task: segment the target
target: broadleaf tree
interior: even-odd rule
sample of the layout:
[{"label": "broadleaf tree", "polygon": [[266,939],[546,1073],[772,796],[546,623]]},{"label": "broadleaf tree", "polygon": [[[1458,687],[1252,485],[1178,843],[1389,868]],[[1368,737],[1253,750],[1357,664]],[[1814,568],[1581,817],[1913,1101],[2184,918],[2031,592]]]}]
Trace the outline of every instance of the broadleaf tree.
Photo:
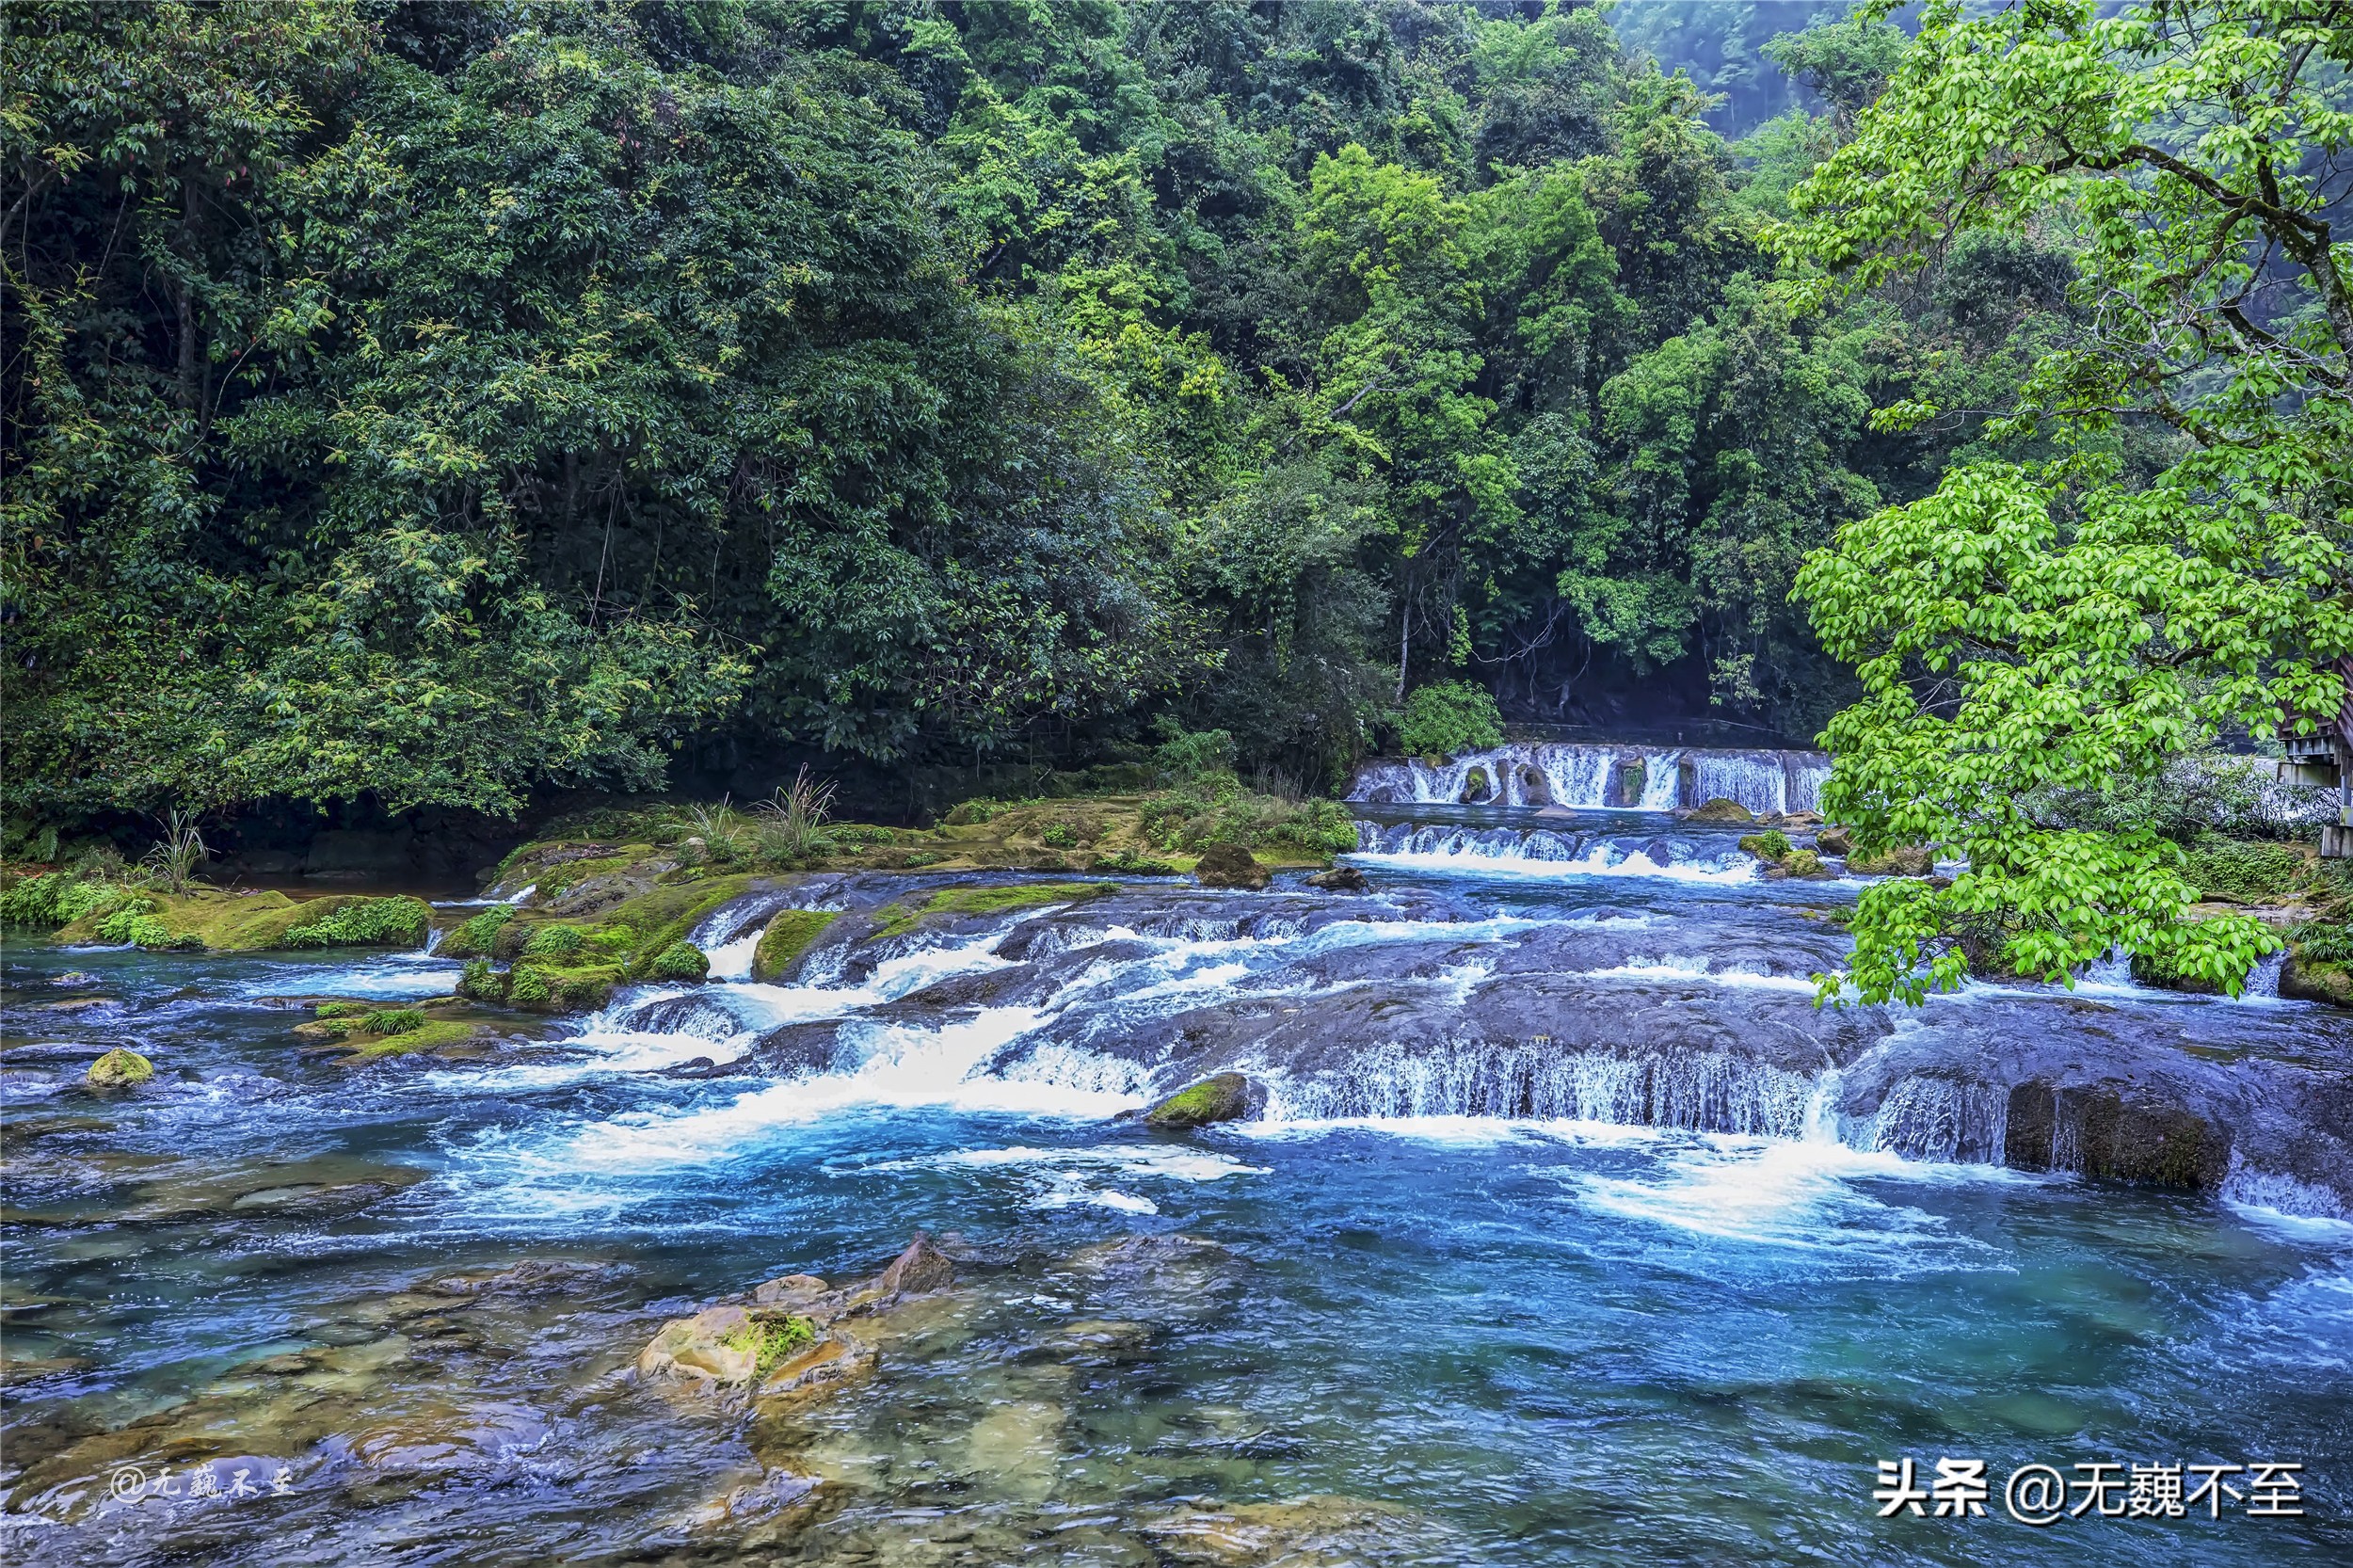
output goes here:
[{"label": "broadleaf tree", "polygon": [[[2088,830],[2052,813],[2054,796],[2150,778],[2225,733],[2312,732],[2339,712],[2338,659],[2352,651],[2353,291],[2332,219],[2346,196],[2353,137],[2353,6],[2321,3],[2146,1],[2119,9],[2059,0],[1982,8],[1939,0],[1851,138],[1791,194],[1795,216],[1771,235],[1811,302],[1896,281],[1940,260],[1956,236],[1983,232],[2063,245],[2073,255],[2081,329],[2045,353],[1990,432],[2039,453],[1957,465],[1929,496],[1848,523],[1801,571],[1797,588],[1828,651],[1857,665],[1865,695],[1828,725],[1836,765],[1822,802],[1866,847],[1929,840],[1966,864],[1953,879],[1895,880],[1863,894],[1848,994],[1915,1000],[1981,967],[2054,979],[2120,948],[2163,975],[2235,992],[2278,937],[2250,917],[2193,918],[2180,848],[2148,826]],[[1915,399],[1881,411],[1897,428],[1944,412]]]}]

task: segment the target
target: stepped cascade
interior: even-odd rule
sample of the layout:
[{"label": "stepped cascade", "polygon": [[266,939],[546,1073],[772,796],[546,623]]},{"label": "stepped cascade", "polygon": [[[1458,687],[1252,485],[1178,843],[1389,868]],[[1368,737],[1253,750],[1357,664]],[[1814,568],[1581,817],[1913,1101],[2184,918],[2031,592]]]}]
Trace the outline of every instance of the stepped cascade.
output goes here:
[{"label": "stepped cascade", "polygon": [[1365,804],[1431,804],[1668,811],[1727,798],[1760,815],[1816,811],[1831,762],[1824,753],[1796,750],[1754,750],[1521,742],[1445,760],[1415,758],[1376,760],[1360,770],[1348,799]]}]

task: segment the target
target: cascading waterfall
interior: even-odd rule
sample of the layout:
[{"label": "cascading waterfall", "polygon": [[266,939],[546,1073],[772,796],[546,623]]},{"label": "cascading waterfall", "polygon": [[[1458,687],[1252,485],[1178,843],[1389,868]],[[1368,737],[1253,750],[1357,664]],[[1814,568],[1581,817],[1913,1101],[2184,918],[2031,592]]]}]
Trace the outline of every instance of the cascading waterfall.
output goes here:
[{"label": "cascading waterfall", "polygon": [[1369,804],[1456,804],[1664,811],[1725,797],[1759,814],[1818,810],[1820,787],[1831,770],[1828,756],[1812,751],[1683,748],[1540,743],[1515,743],[1447,760],[1415,759],[1377,760],[1362,769],[1348,798]]},{"label": "cascading waterfall", "polygon": [[1749,882],[1757,874],[1754,860],[1723,839],[1710,840],[1669,835],[1615,835],[1556,830],[1358,822],[1358,856],[1399,865],[1434,870],[1457,867],[1471,871],[1539,875],[1641,875],[1725,884]]}]

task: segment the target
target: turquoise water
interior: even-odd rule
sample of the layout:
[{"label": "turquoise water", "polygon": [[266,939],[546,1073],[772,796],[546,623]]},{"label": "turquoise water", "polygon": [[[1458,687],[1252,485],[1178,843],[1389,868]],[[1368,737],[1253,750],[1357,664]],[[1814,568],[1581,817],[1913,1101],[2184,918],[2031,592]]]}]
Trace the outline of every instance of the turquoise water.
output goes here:
[{"label": "turquoise water", "polygon": [[[873,1016],[862,1066],[812,1079],[664,1077],[690,1054],[729,1054],[726,1029],[646,1031],[622,1008],[588,1036],[475,1066],[392,1064],[357,1074],[300,1058],[280,996],[431,994],[455,968],[419,957],[304,963],[11,949],[7,1350],[35,1369],[8,1397],[9,1555],[30,1562],[619,1561],[1698,1563],[1731,1561],[2271,1563],[2353,1561],[2353,1226],[2186,1197],[1859,1151],[1836,1141],[1468,1117],[1259,1122],[1173,1138],[1113,1118],[1144,1096],[1110,1066],[990,1067],[992,1049],[1055,1012],[1228,996],[1317,1005],[1276,962],[1304,934],[1165,942],[1145,960],[1095,966],[1053,1005],[995,1006],[920,1028],[888,1005],[946,977],[1002,970],[987,940],[924,953],[858,984],[735,988],[759,1019]],[[951,1234],[968,1285],[866,1384],[786,1429],[643,1386],[626,1367],[663,1320],[782,1272],[867,1273],[920,1229]],[[2305,1518],[2075,1519],[2035,1530],[2002,1516],[1999,1480],[2020,1464],[2303,1462]],[[1519,876],[1450,888],[1492,921],[1455,960],[1606,904],[1621,921],[1780,918],[1717,883],[1597,877],[1534,890]],[[1877,1519],[1877,1461],[1982,1458],[1995,1480],[1990,1517]],[[1136,1234],[1196,1237],[1219,1249],[1175,1285],[1090,1275],[1071,1260],[1087,1244]],[[118,1466],[181,1475],[232,1459],[284,1490],[232,1501],[105,1495]],[[99,1100],[69,1086],[96,1046],[123,1038],[154,1055],[162,1080],[135,1097]],[[530,1259],[579,1266],[538,1293],[437,1298],[420,1283]],[[779,1473],[824,1480],[824,1510],[765,1512],[750,1493]],[[57,1013],[47,1002],[89,994],[113,1005]],[[1247,1528],[1188,1525],[1241,1506]]]}]

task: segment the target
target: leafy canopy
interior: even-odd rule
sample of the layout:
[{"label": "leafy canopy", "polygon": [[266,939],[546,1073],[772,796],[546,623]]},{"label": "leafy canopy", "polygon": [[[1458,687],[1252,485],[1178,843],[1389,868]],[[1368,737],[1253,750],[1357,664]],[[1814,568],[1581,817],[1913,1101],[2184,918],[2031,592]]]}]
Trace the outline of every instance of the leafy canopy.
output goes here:
[{"label": "leafy canopy", "polygon": [[[1969,862],[1949,887],[1906,880],[1866,891],[1855,923],[1854,984],[1865,999],[1918,998],[1963,977],[1965,936],[2018,970],[2056,978],[2116,947],[2233,991],[2276,937],[2250,918],[2189,919],[2180,849],[2146,824],[2094,830],[2057,825],[2044,797],[2149,778],[2226,732],[2312,731],[2336,715],[2344,691],[2338,662],[2353,652],[2353,559],[2346,555],[2353,303],[2329,213],[2344,195],[2343,155],[2353,144],[2353,12],[2335,5],[2147,3],[2104,17],[2089,4],[2036,2],[1981,16],[1955,2],[1932,5],[1882,96],[1857,118],[1855,136],[1791,195],[1797,217],[1773,235],[1787,261],[1824,269],[1795,291],[1817,302],[1922,268],[1959,232],[2066,236],[2086,330],[2042,356],[1998,430],[2053,439],[2043,461],[1974,461],[1947,474],[1932,495],[1849,522],[1800,572],[1797,588],[1828,651],[1857,664],[1865,696],[1832,720],[1824,738],[1837,757],[1823,809],[1854,826],[1859,846],[1939,841]],[[1943,412],[1926,400],[1895,405],[1884,423],[1915,425]],[[2131,442],[2155,430],[2157,461],[2135,464]]]}]

